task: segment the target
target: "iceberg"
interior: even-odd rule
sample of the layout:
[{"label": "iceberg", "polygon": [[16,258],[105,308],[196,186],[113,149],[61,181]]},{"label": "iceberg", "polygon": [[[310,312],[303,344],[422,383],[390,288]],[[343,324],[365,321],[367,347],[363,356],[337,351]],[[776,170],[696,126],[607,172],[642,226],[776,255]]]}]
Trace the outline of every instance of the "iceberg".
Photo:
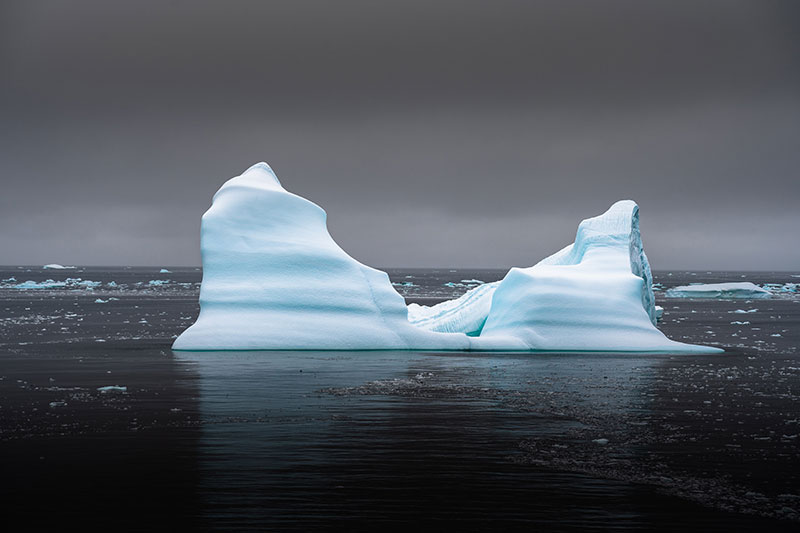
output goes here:
[{"label": "iceberg", "polygon": [[615,203],[605,214],[581,222],[574,243],[529,268],[512,268],[502,281],[480,284],[458,298],[430,307],[406,303],[384,272],[359,263],[338,246],[327,231],[325,211],[312,202],[286,190],[267,163],[259,163],[226,182],[213,197],[212,204],[201,220],[201,245],[203,272],[200,294],[200,313],[196,321],[174,341],[174,350],[411,350],[656,352],[661,353],[716,353],[721,349],[671,341],[657,329],[651,272],[639,233],[637,204],[628,200]]},{"label": "iceberg", "polygon": [[73,266],[65,266],[58,264],[53,263],[55,264],[48,264],[43,266],[42,268],[45,269],[54,269],[58,270],[69,269],[74,269],[77,267]]},{"label": "iceberg", "polygon": [[731,299],[746,299],[769,298],[773,295],[771,292],[750,282],[731,282],[727,283],[705,284],[697,284],[675,287],[666,291],[665,296],[673,298],[708,298]]}]

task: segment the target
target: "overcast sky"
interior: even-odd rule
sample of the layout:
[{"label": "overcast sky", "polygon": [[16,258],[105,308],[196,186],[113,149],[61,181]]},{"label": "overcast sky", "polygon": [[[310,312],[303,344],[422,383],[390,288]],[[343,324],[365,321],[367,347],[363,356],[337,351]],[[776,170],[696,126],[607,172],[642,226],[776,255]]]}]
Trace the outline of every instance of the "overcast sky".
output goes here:
[{"label": "overcast sky", "polygon": [[325,207],[332,236],[354,257],[372,266],[528,266],[572,241],[579,220],[601,213],[617,199],[631,198],[640,204],[645,248],[655,268],[800,270],[800,2],[750,1],[452,1],[343,2],[19,1],[4,0],[0,12],[0,264],[199,265],[199,222],[218,186],[259,160],[268,161],[286,188]]}]

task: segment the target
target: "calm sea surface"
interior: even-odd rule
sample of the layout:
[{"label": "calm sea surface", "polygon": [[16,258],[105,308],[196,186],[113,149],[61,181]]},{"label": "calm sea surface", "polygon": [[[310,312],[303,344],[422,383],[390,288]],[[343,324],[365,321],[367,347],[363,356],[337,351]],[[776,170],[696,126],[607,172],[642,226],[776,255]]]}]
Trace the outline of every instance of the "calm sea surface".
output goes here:
[{"label": "calm sea surface", "polygon": [[[797,272],[656,272],[657,303],[666,309],[660,327],[672,339],[723,346],[726,354],[710,356],[392,352],[246,352],[172,353],[171,341],[195,319],[201,271],[194,268],[83,268],[60,270],[0,266],[0,506],[6,519],[19,518],[31,529],[41,525],[120,529],[316,530],[441,529],[453,526],[466,530],[800,530],[800,298]],[[459,295],[477,284],[502,278],[503,270],[388,270],[393,283],[408,300],[430,304]],[[769,300],[714,300],[666,299],[663,290],[682,284],[750,280],[777,293]]]}]

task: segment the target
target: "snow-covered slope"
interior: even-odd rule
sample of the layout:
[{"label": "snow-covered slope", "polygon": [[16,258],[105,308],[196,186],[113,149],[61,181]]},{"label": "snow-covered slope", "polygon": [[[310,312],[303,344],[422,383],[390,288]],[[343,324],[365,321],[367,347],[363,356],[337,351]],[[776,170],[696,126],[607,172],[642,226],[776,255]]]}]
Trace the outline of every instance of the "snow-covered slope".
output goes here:
[{"label": "snow-covered slope", "polygon": [[656,329],[650,272],[638,232],[638,207],[631,201],[618,202],[606,214],[582,222],[575,243],[528,269],[512,269],[503,281],[480,286],[458,299],[431,307],[405,306],[404,299],[394,290],[386,273],[363,265],[349,256],[333,241],[326,228],[326,213],[314,203],[286,191],[268,165],[260,163],[225,183],[215,196],[211,207],[203,216],[201,241],[204,271],[200,297],[201,311],[197,321],[173,343],[176,350],[314,349],[329,350],[380,349],[461,350],[563,350],[675,352],[713,352],[717,349],[672,342]]},{"label": "snow-covered slope", "polygon": [[695,298],[744,299],[767,298],[772,296],[771,292],[756,285],[750,282],[727,282],[729,283],[699,284],[675,287],[666,291],[666,297],[687,298]]}]

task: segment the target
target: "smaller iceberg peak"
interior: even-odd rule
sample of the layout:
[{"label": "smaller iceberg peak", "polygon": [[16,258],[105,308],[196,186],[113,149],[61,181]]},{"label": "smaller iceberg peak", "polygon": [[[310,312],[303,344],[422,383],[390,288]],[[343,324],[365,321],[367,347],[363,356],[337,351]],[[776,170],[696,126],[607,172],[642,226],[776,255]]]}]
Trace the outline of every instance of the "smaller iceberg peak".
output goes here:
[{"label": "smaller iceberg peak", "polygon": [[586,238],[598,234],[605,236],[619,236],[627,239],[632,230],[632,223],[634,218],[638,218],[638,205],[631,200],[620,200],[611,205],[609,209],[602,214],[594,217],[583,220],[579,225],[577,238]]}]

